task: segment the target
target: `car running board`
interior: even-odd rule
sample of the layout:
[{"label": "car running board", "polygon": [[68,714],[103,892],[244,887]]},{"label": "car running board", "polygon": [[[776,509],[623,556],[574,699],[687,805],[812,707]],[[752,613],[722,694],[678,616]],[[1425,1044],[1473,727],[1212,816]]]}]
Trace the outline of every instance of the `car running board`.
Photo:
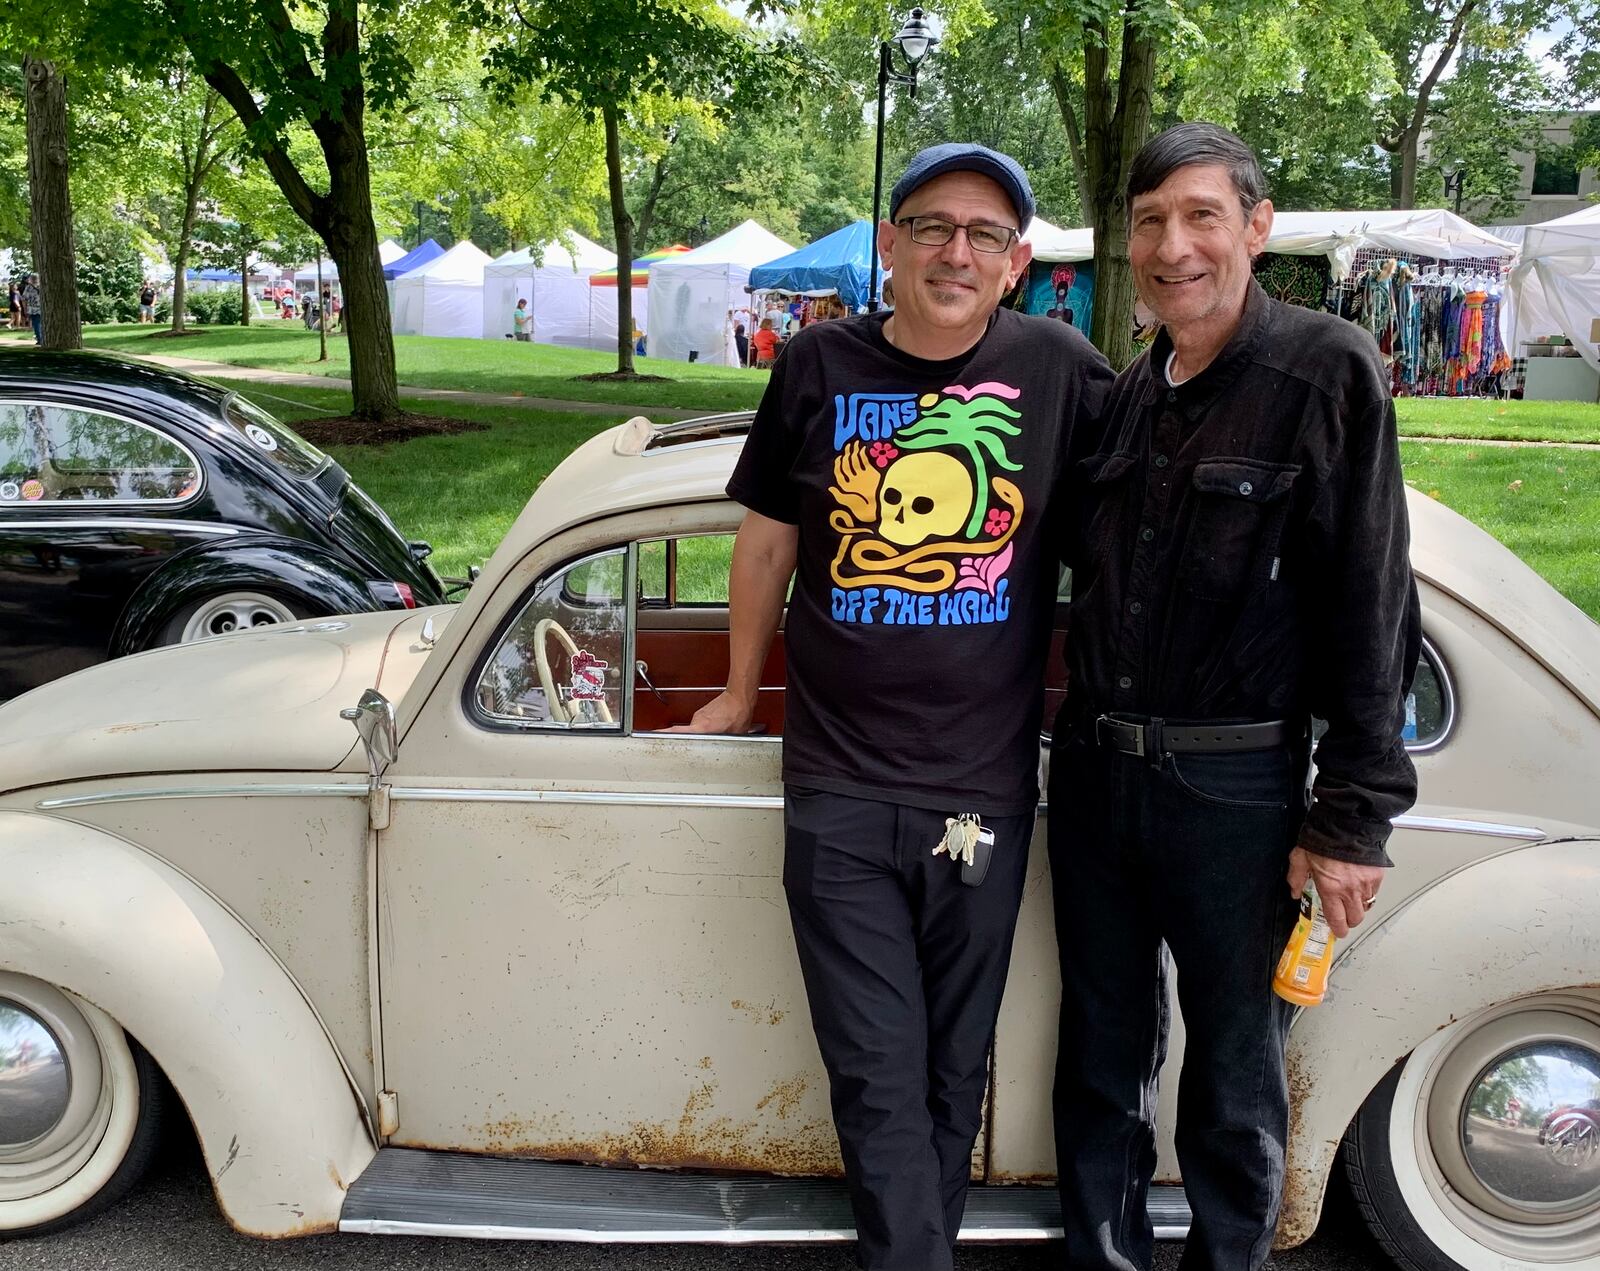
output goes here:
[{"label": "car running board", "polygon": [[[339,1230],[351,1233],[606,1243],[756,1244],[853,1240],[855,1235],[846,1189],[836,1180],[701,1175],[545,1162],[385,1147],[351,1187],[343,1208]],[[1061,1237],[1060,1211],[1054,1187],[973,1186],[959,1239],[974,1242],[1037,1241]],[[1182,1239],[1187,1232],[1191,1214],[1180,1186],[1153,1187],[1149,1207],[1157,1239]]]}]

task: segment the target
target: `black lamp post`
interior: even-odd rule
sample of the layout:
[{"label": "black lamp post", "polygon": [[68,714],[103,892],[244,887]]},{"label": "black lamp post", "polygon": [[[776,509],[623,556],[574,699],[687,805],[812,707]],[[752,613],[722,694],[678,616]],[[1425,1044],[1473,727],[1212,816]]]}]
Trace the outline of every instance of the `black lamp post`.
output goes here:
[{"label": "black lamp post", "polygon": [[1454,196],[1454,211],[1457,215],[1461,214],[1465,171],[1465,165],[1452,161],[1443,166],[1443,189],[1446,197]]},{"label": "black lamp post", "polygon": [[698,243],[703,244],[709,240],[709,223],[707,215],[702,215],[697,226],[698,238]]},{"label": "black lamp post", "polygon": [[[880,42],[877,87],[877,112],[872,231],[875,237],[881,214],[885,108],[888,85],[892,82],[907,85],[911,96],[915,96],[919,65],[939,42],[928,23],[922,8],[914,8],[893,41]],[[878,253],[874,240],[871,253],[867,309],[874,313],[880,306],[878,291]],[[907,69],[902,72],[893,68],[892,47],[898,47]]]}]

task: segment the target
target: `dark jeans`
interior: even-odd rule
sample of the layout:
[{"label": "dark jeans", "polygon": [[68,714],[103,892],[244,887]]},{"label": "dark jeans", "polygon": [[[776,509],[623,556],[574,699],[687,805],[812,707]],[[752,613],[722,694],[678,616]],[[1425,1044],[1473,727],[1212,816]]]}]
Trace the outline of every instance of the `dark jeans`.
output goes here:
[{"label": "dark jeans", "polygon": [[945,831],[945,814],[793,787],[786,789],[785,886],[817,1040],[830,1080],[832,1107],[856,1220],[858,1263],[875,1271],[949,1271],[966,1198],[973,1147],[981,1126],[988,1062],[1017,920],[1034,817],[983,818],[997,836],[992,863],[981,886],[967,886],[948,857],[931,855]]},{"label": "dark jeans", "polygon": [[1167,954],[1176,967],[1178,998],[1186,1032],[1176,1127],[1177,1154],[1193,1220],[1180,1265],[1183,1271],[1256,1271],[1268,1255],[1282,1193],[1288,1108],[1284,1053],[1291,1008],[1270,991],[1271,977],[1298,910],[1286,884],[1287,859],[1303,813],[1305,764],[1289,747],[1237,754],[1163,755],[1157,762],[1100,748],[1070,730],[1056,741],[1051,760],[1049,842],[1063,987],[1054,1110],[1067,1265],[1075,1271],[1149,1271],[1154,1236],[1145,1205],[1155,1162],[1156,1079],[1165,1054],[1168,1025]]},{"label": "dark jeans", "polygon": [[29,319],[36,344],[42,343],[42,314],[38,312],[29,313]]}]

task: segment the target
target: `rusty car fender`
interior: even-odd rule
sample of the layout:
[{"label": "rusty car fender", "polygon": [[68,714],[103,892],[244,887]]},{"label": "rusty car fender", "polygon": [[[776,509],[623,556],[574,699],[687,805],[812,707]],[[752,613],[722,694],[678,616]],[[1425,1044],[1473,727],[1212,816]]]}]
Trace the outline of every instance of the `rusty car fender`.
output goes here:
[{"label": "rusty car fender", "polygon": [[354,1087],[322,1024],[291,978],[257,937],[214,896],[152,853],[101,830],[34,812],[2,811],[0,829],[0,968],[60,985],[106,1012],[150,1052],[177,1091],[194,1124],[223,1212],[238,1230],[266,1238],[335,1230],[347,1187],[372,1159],[376,1149]]},{"label": "rusty car fender", "polygon": [[1593,986],[1600,981],[1600,837],[1532,842],[1470,863],[1407,898],[1372,931],[1361,936],[1334,965],[1327,1001],[1298,1013],[1289,1040],[1291,1123],[1284,1198],[1276,1241],[1277,1248],[1293,1247],[1310,1238],[1317,1225],[1331,1166],[1345,1131],[1369,1094],[1395,1065],[1431,1035],[1485,1008],[1538,993]]}]

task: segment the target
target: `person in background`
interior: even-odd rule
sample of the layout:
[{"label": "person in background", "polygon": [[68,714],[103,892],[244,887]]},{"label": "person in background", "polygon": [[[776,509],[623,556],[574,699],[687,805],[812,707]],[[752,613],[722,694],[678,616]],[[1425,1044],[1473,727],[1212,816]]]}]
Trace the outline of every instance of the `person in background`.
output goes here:
[{"label": "person in background", "polygon": [[142,284],[139,296],[138,322],[143,323],[153,323],[155,319],[155,289],[147,278]]},{"label": "person in background", "polygon": [[20,329],[25,321],[21,311],[21,299],[19,287],[13,279],[9,286],[8,323],[10,329]]},{"label": "person in background", "polygon": [[281,315],[284,320],[292,321],[295,317],[296,295],[291,287],[283,293],[281,301]]},{"label": "person in background", "polygon": [[527,307],[527,299],[519,298],[513,312],[514,340],[521,342],[531,342],[531,332],[532,316]]},{"label": "person in background", "polygon": [[771,318],[764,318],[751,340],[755,360],[754,364],[757,369],[768,369],[775,362],[779,340]]},{"label": "person in background", "polygon": [[735,323],[734,332],[734,339],[739,366],[744,367],[749,366],[749,356],[750,342],[746,333],[746,329],[743,322]]},{"label": "person in background", "polygon": [[38,284],[37,274],[30,273],[22,289],[21,298],[27,319],[31,326],[36,345],[42,344],[42,299]]}]

